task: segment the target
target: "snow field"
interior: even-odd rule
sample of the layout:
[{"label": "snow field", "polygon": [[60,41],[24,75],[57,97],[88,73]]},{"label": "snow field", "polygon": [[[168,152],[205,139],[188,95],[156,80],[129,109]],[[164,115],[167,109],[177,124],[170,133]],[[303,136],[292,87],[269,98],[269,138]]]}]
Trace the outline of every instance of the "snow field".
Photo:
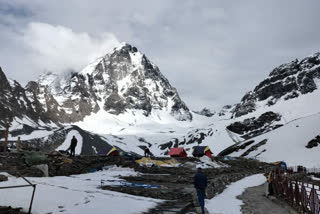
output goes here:
[{"label": "snow field", "polygon": [[[268,139],[267,143],[256,150],[252,152],[247,156],[250,158],[256,158],[262,161],[270,162],[281,161],[285,161],[289,167],[290,166],[302,165],[309,168],[320,168],[320,147],[315,147],[310,149],[305,147],[310,140],[316,136],[320,134],[320,114],[318,113],[311,116],[295,120],[279,128],[267,133],[251,139],[256,141],[251,146],[256,144],[260,142],[264,139]],[[239,156],[251,147],[247,147],[246,149],[233,153],[232,152],[232,156]]]},{"label": "snow field", "polygon": [[[110,184],[116,182],[120,182],[119,176],[136,176],[139,174],[128,168],[113,167],[106,170],[93,173],[70,176],[69,177],[63,176],[40,178],[26,178],[33,183],[37,184],[33,206],[32,213],[36,214],[53,213],[58,213],[62,212],[66,214],[72,214],[76,213],[80,214],[97,213],[95,214],[115,213],[124,214],[133,213],[141,213],[157,205],[161,200],[135,196],[99,189],[101,180],[106,180],[105,184]],[[1,192],[0,205],[4,206],[23,207],[23,211],[28,211],[30,201],[32,193],[32,187],[28,188],[4,189],[0,190]],[[22,179],[9,176],[9,181],[0,183],[0,186],[21,185],[27,184]]]}]

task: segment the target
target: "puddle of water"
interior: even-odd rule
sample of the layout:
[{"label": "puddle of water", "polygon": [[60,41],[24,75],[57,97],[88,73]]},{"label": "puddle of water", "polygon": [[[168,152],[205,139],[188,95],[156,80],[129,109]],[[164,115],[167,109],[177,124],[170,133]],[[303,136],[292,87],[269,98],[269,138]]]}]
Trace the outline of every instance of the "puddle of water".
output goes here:
[{"label": "puddle of water", "polygon": [[115,180],[101,180],[101,185],[102,187],[105,183],[109,183],[108,186],[117,187],[124,187],[141,188],[150,189],[157,188],[161,188],[161,186],[160,185],[148,184],[135,183],[131,182]]}]

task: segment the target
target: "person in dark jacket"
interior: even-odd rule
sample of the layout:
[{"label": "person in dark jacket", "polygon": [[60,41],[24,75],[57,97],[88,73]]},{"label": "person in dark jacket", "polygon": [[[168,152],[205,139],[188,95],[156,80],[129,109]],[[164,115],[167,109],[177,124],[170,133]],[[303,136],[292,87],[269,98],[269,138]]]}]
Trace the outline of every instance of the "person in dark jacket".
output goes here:
[{"label": "person in dark jacket", "polygon": [[151,153],[149,149],[150,148],[145,148],[144,153],[145,157],[149,157],[153,155]]},{"label": "person in dark jacket", "polygon": [[74,138],[72,138],[70,146],[67,151],[70,150],[70,157],[75,156],[75,149],[77,145],[77,140],[75,136],[72,137]]},{"label": "person in dark jacket", "polygon": [[204,200],[206,196],[205,194],[205,190],[207,186],[207,178],[205,174],[203,173],[201,168],[199,167],[197,170],[197,172],[194,177],[194,186],[197,192],[197,193],[199,204],[201,208],[202,214],[206,213],[205,212],[204,210],[205,204]]}]

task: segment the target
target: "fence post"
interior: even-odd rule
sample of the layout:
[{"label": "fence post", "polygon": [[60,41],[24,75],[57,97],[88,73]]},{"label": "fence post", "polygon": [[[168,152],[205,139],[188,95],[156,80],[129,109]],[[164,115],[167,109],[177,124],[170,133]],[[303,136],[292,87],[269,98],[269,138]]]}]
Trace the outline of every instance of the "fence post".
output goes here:
[{"label": "fence post", "polygon": [[21,150],[21,140],[20,135],[18,138],[16,148],[17,146],[17,151],[20,152]]},{"label": "fence post", "polygon": [[299,189],[298,181],[296,181],[295,185],[294,196],[295,204],[299,207],[300,207],[301,197],[301,195]]},{"label": "fence post", "polygon": [[5,139],[4,148],[4,152],[7,152],[8,140],[9,129],[9,125],[7,122],[6,124]]}]

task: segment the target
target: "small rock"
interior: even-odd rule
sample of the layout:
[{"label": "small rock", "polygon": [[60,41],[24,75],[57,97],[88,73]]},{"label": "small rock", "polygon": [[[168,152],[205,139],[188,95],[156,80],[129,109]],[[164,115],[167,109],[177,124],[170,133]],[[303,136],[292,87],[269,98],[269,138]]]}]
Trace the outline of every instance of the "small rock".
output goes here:
[{"label": "small rock", "polygon": [[0,182],[7,181],[8,181],[8,177],[4,175],[0,175]]}]

